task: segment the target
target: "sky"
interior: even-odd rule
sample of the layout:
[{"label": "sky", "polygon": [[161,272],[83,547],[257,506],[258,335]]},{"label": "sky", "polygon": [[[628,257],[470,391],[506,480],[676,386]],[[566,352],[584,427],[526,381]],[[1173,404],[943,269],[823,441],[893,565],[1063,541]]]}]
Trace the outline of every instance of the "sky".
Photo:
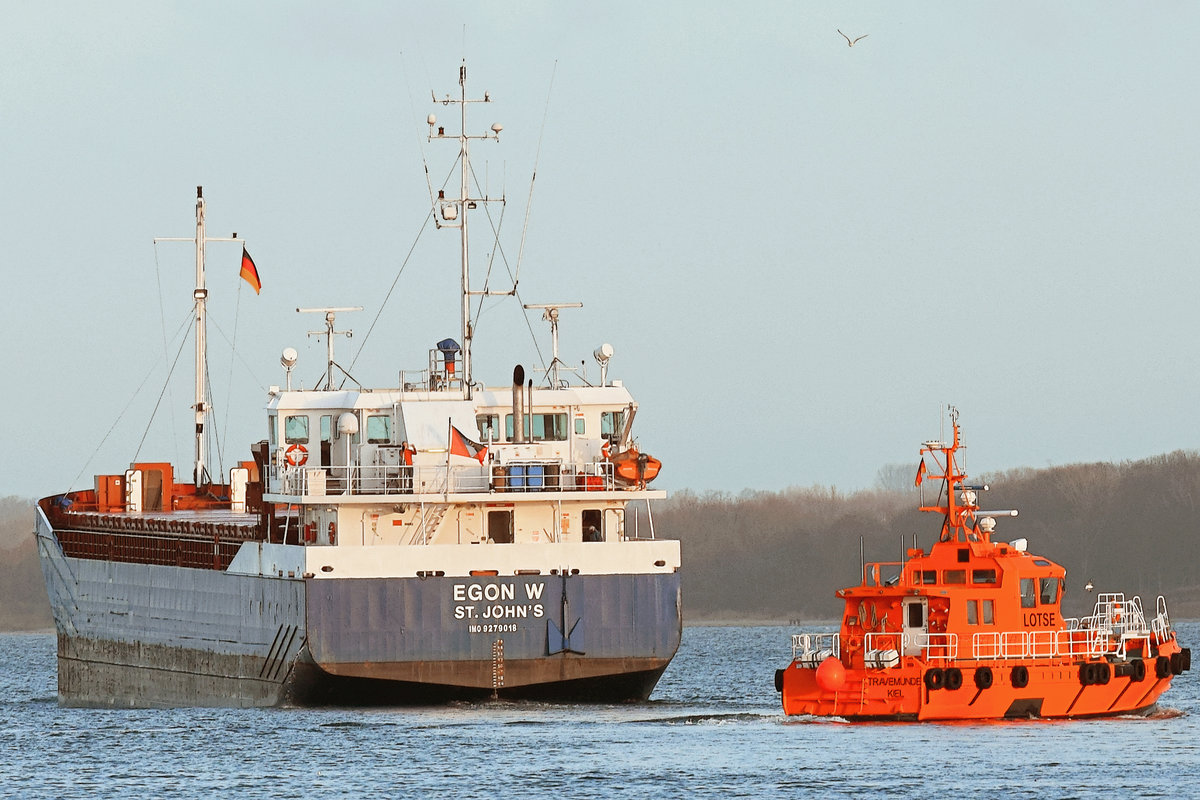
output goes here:
[{"label": "sky", "polygon": [[[882,467],[917,463],[920,442],[943,434],[946,406],[960,409],[970,472],[1140,458],[1200,446],[1195,304],[1200,288],[1193,228],[1200,215],[1199,52],[1186,37],[1200,27],[1198,3],[806,3],[624,2],[207,2],[0,2],[0,249],[1,495],[41,496],[91,485],[93,473],[120,473],[133,460],[170,460],[190,474],[192,352],[180,337],[190,316],[195,257],[190,245],[152,240],[194,235],[195,186],[204,185],[209,236],[242,236],[263,280],[260,296],[238,279],[239,245],[209,245],[210,379],[226,469],[265,434],[266,388],[285,382],[278,354],[289,345],[301,353],[295,380],[311,388],[325,371],[319,316],[296,314],[297,306],[364,306],[339,318],[338,359],[365,385],[396,386],[398,371],[424,368],[433,343],[459,334],[457,232],[426,230],[430,186],[453,188],[454,147],[427,140],[426,115],[454,116],[430,99],[458,93],[458,67],[466,60],[469,95],[493,101],[470,106],[469,128],[504,124],[499,142],[475,142],[472,159],[492,217],[472,217],[473,231],[500,233],[472,241],[474,280],[507,289],[515,272],[522,303],[583,302],[562,313],[561,356],[599,377],[591,352],[604,341],[616,350],[608,375],[623,380],[639,403],[635,437],[664,463],[656,488],[733,492],[824,486],[847,492],[875,486]],[[488,300],[477,323],[476,377],[505,386],[517,362],[532,370],[549,351],[549,328],[510,300]]]}]

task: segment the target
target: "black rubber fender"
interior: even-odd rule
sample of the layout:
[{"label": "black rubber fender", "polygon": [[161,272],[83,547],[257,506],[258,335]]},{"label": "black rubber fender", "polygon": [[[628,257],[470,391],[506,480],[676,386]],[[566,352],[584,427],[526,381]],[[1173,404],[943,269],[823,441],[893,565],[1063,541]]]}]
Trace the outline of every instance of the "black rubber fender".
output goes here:
[{"label": "black rubber fender", "polygon": [[950,667],[945,670],[945,688],[950,691],[955,691],[961,688],[963,684],[963,677],[961,669],[954,667]]},{"label": "black rubber fender", "polygon": [[1170,660],[1167,656],[1161,655],[1155,658],[1155,674],[1158,679],[1163,679],[1171,676],[1171,667]]},{"label": "black rubber fender", "polygon": [[1182,652],[1178,652],[1171,654],[1169,661],[1170,670],[1173,675],[1180,675],[1184,671],[1183,664],[1183,656]]},{"label": "black rubber fender", "polygon": [[1133,659],[1130,664],[1130,677],[1133,682],[1142,682],[1146,676],[1146,667],[1143,659]]},{"label": "black rubber fender", "polygon": [[777,669],[775,672],[774,683],[775,681],[775,690],[782,693],[784,673],[785,669]]},{"label": "black rubber fender", "polygon": [[1012,686],[1016,688],[1023,688],[1027,686],[1029,682],[1029,674],[1027,666],[1022,665],[1018,665],[1012,668],[1010,678]]},{"label": "black rubber fender", "polygon": [[990,667],[986,666],[976,668],[974,675],[974,682],[977,688],[982,691],[992,687],[994,680],[994,676]]},{"label": "black rubber fender", "polygon": [[1079,668],[1079,680],[1081,685],[1086,687],[1095,683],[1095,675],[1093,669],[1093,665],[1090,663],[1082,663]]},{"label": "black rubber fender", "polygon": [[1096,683],[1100,685],[1104,685],[1109,683],[1111,679],[1111,668],[1109,664],[1104,662],[1102,662],[1095,665],[1096,675]]},{"label": "black rubber fender", "polygon": [[943,670],[935,667],[927,670],[924,676],[924,684],[928,690],[933,691],[943,688],[945,684],[945,674]]}]

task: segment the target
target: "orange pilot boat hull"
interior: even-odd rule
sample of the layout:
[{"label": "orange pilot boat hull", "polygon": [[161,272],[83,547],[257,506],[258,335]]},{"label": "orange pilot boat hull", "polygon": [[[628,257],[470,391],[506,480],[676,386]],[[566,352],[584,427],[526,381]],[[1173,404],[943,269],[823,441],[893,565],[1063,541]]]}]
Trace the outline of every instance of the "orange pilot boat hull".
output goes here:
[{"label": "orange pilot boat hull", "polygon": [[943,519],[939,539],[926,550],[913,545],[898,562],[862,562],[861,583],[837,591],[844,604],[839,630],[792,635],[792,662],[775,676],[785,714],[885,720],[980,720],[1024,717],[1077,718],[1151,712],[1175,676],[1190,669],[1190,650],[1180,646],[1161,595],[1153,610],[1143,609],[1140,597],[1099,592],[1092,615],[1065,619],[1061,606],[1067,570],[1049,559],[1028,553],[1026,540],[992,541],[997,517],[1017,517],[1016,510],[981,511],[978,498],[989,486],[968,484],[954,457],[961,444],[955,413],[952,442],[930,441],[923,446],[916,481],[941,480],[936,502],[920,508]]},{"label": "orange pilot boat hull", "polygon": [[[844,682],[836,689],[822,687],[817,674],[820,667],[808,667],[796,662],[780,672],[783,709],[787,715],[837,716],[852,720],[980,720],[1014,718],[1081,718],[1151,712],[1176,673],[1171,664],[1181,671],[1191,660],[1176,645],[1171,653],[1146,660],[1040,663],[991,662],[949,667],[926,667],[920,660],[907,658],[899,667],[888,669],[846,669]],[[1100,681],[1084,684],[1094,676]],[[948,682],[948,675],[959,676]]]}]

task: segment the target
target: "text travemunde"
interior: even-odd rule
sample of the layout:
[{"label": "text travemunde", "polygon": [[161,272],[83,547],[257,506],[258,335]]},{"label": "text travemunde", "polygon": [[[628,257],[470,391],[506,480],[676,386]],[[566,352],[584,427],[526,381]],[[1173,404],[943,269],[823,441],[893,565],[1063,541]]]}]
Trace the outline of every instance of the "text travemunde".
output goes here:
[{"label": "text travemunde", "polygon": [[541,600],[545,583],[527,583],[523,585],[524,599],[530,602],[518,602],[514,584],[453,584],[452,597],[455,604],[454,619],[508,619],[543,618],[545,612]]}]

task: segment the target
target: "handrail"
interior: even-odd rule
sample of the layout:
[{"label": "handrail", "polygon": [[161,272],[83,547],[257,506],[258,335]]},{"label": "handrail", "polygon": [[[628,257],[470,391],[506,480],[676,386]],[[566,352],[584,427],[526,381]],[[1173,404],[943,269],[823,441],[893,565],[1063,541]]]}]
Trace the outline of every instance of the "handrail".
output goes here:
[{"label": "handrail", "polygon": [[564,466],[563,462],[553,459],[529,459],[489,465],[345,466],[313,467],[272,466],[269,476],[269,493],[290,496],[365,495],[393,495],[456,493],[506,493],[627,490],[615,482],[611,462],[582,462]]}]

